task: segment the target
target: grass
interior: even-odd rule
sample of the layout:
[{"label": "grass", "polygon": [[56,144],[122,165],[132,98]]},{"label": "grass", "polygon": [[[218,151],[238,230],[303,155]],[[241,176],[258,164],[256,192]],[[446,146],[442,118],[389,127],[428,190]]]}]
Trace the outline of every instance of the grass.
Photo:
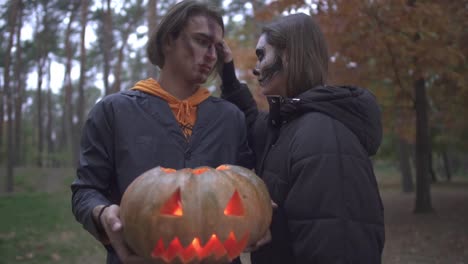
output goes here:
[{"label": "grass", "polygon": [[[0,195],[0,210],[3,214],[0,218],[0,264],[21,263],[72,263],[105,263],[104,250],[100,244],[85,231],[75,220],[71,211],[71,194],[68,190],[68,186],[71,181],[72,176],[56,170],[35,170],[30,168],[18,170],[15,176],[15,193]],[[44,191],[44,184],[37,184],[38,179],[54,182],[55,186]]]}]

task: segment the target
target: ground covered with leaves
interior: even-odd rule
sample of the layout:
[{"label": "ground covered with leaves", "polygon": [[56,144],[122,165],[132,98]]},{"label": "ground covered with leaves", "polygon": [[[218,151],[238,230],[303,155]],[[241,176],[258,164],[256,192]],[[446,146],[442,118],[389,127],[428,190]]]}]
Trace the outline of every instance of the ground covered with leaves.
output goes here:
[{"label": "ground covered with leaves", "polygon": [[385,209],[386,231],[386,241],[383,259],[384,264],[437,264],[468,264],[468,183],[454,183],[437,183],[432,186],[432,204],[435,212],[427,214],[416,214],[412,213],[415,197],[414,193],[402,194],[398,189],[383,189],[382,193]]}]

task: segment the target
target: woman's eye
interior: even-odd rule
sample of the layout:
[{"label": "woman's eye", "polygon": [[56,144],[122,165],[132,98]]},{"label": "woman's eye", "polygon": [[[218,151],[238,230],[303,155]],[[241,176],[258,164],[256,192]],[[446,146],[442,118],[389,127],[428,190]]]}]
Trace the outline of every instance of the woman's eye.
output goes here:
[{"label": "woman's eye", "polygon": [[258,51],[256,52],[257,58],[259,61],[262,61],[264,57],[264,53],[262,51]]}]

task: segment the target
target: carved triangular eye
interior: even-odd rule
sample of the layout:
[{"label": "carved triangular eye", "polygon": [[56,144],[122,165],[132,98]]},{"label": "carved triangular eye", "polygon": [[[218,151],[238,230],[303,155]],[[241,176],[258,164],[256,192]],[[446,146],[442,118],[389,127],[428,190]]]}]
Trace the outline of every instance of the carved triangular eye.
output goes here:
[{"label": "carved triangular eye", "polygon": [[243,216],[244,214],[244,210],[243,206],[242,201],[239,194],[237,190],[236,190],[229,201],[225,209],[224,210],[224,214],[230,216]]},{"label": "carved triangular eye", "polygon": [[164,204],[161,208],[160,213],[164,215],[177,216],[182,216],[183,214],[182,204],[181,200],[180,189],[179,187]]}]

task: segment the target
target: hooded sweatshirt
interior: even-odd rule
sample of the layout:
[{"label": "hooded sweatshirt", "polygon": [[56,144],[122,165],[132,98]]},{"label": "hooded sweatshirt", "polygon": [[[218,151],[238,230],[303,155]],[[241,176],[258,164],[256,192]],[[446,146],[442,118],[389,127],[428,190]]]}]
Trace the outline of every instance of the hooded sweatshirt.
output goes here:
[{"label": "hooded sweatshirt", "polygon": [[168,103],[187,140],[191,136],[193,127],[196,121],[197,115],[197,106],[202,102],[207,99],[210,95],[209,91],[205,88],[200,88],[191,96],[184,100],[180,100],[172,95],[162,88],[156,80],[149,78],[150,79],[143,80],[136,83],[132,90],[139,90],[146,93],[159,97],[168,102]]}]

